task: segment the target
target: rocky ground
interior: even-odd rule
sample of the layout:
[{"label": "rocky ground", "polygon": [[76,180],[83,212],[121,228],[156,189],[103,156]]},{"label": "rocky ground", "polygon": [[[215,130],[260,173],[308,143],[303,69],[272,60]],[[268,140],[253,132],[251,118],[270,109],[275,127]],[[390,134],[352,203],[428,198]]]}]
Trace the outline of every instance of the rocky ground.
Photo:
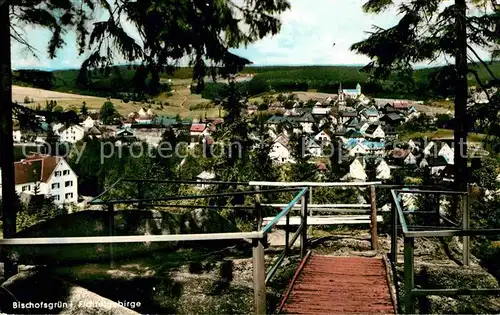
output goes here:
[{"label": "rocky ground", "polygon": [[[118,302],[140,302],[141,306],[129,309],[131,313],[222,314],[234,313],[250,315],[253,311],[252,263],[252,248],[250,242],[242,241],[235,244],[215,244],[209,247],[204,243],[180,247],[176,250],[157,250],[148,255],[116,261],[112,268],[107,261],[75,265],[54,265],[35,269],[23,268],[23,273],[17,278],[11,279],[3,285],[8,289],[1,292],[3,301],[29,301],[56,300],[77,301],[114,301],[113,307],[107,310],[99,309],[45,310],[45,313],[77,314],[86,311],[95,314],[108,314],[123,313]],[[460,266],[461,246],[459,239],[450,239],[445,242],[437,239],[420,238],[415,241],[415,285],[421,288],[498,288],[498,281],[480,266],[478,260],[473,257],[471,267]],[[378,251],[371,250],[370,234],[362,230],[353,231],[345,229],[325,230],[315,227],[309,230],[309,249],[317,255],[382,257],[390,250],[390,237],[380,235]],[[500,298],[475,296],[447,297],[430,296],[419,300],[417,304],[421,313],[455,313],[500,313]],[[297,241],[291,257],[286,259],[274,278],[267,286],[268,310],[274,310],[299,263]],[[285,233],[281,230],[277,230],[268,237],[269,246],[266,250],[266,268],[270,267],[283,248]],[[403,242],[398,240],[399,254],[394,288],[398,288],[399,300],[403,299]],[[193,212],[194,222],[208,220],[211,215]],[[3,303],[1,311],[14,312]]]}]

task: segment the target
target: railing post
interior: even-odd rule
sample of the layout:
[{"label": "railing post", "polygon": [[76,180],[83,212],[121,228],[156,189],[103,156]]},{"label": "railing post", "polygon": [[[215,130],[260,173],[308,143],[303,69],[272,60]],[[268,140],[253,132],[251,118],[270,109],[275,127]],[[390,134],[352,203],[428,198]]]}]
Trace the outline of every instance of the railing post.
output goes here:
[{"label": "railing post", "polygon": [[392,259],[394,266],[397,262],[398,238],[398,218],[397,211],[395,203],[397,201],[393,201],[391,209],[392,221],[392,226],[391,247],[391,261]]},{"label": "railing post", "polygon": [[414,287],[414,252],[413,254],[414,246],[414,238],[406,237],[404,239],[404,287],[405,293],[404,297],[405,311],[406,314],[415,314],[415,308],[413,296],[412,292]]},{"label": "railing post", "polygon": [[[313,187],[308,187],[309,193],[309,203],[313,204]],[[313,207],[310,207],[309,211],[310,213],[311,218],[313,215]]]},{"label": "railing post", "polygon": [[266,274],[264,250],[264,239],[253,239],[253,276],[254,298],[254,310],[256,315],[262,315],[267,313],[266,290],[265,280]]},{"label": "railing post", "polygon": [[377,218],[376,199],[376,195],[375,186],[371,184],[370,189],[370,193],[371,215],[371,244],[372,250],[377,250],[378,248],[377,226]]},{"label": "railing post", "polygon": [[[113,203],[109,203],[107,207],[108,213],[108,222],[109,236],[114,236],[114,205]],[[110,268],[114,268],[115,267],[114,262],[114,244],[110,242],[109,246],[110,254]]]},{"label": "railing post", "polygon": [[286,221],[285,238],[285,255],[288,254],[289,248],[289,228],[290,214],[290,210],[286,215]]},{"label": "railing post", "polygon": [[302,230],[300,240],[300,246],[301,258],[304,258],[307,252],[307,228],[308,230],[307,221],[307,215],[309,195],[309,191],[305,191],[307,192],[302,196],[301,205],[301,220]]},{"label": "railing post", "polygon": [[[261,230],[263,221],[262,214],[261,203],[260,194],[256,193],[255,196],[255,212],[257,228],[258,231]],[[260,191],[260,187],[259,186],[255,186],[254,189],[254,191]]]},{"label": "railing post", "polygon": [[[308,203],[313,204],[312,199],[313,197],[312,192],[313,188],[312,187],[308,187],[308,195],[309,193]],[[309,216],[312,217],[313,215],[313,207],[309,207]],[[311,235],[313,233],[312,226],[310,227],[310,231]]]},{"label": "railing post", "polygon": [[[462,196],[462,202],[463,226],[463,230],[470,230],[470,196],[471,190],[469,184],[467,187],[467,194]],[[463,236],[463,262],[464,266],[470,266],[470,236]]]}]

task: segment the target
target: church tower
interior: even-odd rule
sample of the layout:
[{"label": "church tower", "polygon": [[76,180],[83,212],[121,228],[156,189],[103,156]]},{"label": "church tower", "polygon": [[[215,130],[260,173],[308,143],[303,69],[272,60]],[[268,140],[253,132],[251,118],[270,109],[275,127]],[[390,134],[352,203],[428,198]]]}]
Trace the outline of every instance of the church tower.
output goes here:
[{"label": "church tower", "polygon": [[358,81],[356,88],[358,95],[359,95],[363,94],[361,92],[361,86],[359,82]]},{"label": "church tower", "polygon": [[341,103],[345,102],[345,96],[342,88],[342,84],[341,81],[339,85],[338,96],[338,102]]}]

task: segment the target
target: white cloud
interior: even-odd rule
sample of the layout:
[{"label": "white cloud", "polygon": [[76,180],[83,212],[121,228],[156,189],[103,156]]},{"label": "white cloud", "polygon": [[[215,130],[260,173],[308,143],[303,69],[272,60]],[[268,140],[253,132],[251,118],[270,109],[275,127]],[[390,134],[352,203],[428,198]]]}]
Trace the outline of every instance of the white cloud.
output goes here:
[{"label": "white cloud", "polygon": [[374,24],[384,27],[393,26],[398,20],[395,9],[378,15],[370,15],[363,12],[361,7],[365,0],[292,0],[292,9],[282,15],[282,27],[279,34],[267,37],[243,49],[239,49],[238,52],[250,59],[257,65],[284,64],[352,64],[365,63],[369,60],[363,56],[357,55],[349,50],[350,46],[354,43],[362,40],[367,37],[366,31],[370,30]]},{"label": "white cloud", "polygon": [[[281,15],[282,25],[281,31],[276,36],[269,36],[247,47],[235,50],[235,52],[253,61],[255,65],[302,65],[325,64],[365,64],[369,61],[367,57],[356,54],[349,49],[351,45],[368,37],[367,31],[371,31],[374,24],[385,28],[395,25],[398,21],[397,8],[392,8],[380,14],[368,14],[363,12],[362,7],[366,0],[291,0],[291,9]],[[77,53],[74,33],[69,33],[66,37],[66,46],[58,52],[58,58],[51,60],[47,58],[46,47],[50,33],[39,29],[31,29],[26,30],[29,42],[39,50],[38,59],[34,58],[28,54],[21,54],[21,47],[17,44],[12,44],[13,62],[13,67],[78,68],[86,56],[78,57]],[[139,35],[128,23],[123,23],[127,31],[132,33],[133,38],[138,39]],[[488,54],[483,51],[477,51],[481,56],[487,59]],[[179,64],[187,65],[187,58]],[[444,59],[440,59],[436,63],[443,63]],[[122,64],[125,60],[116,60]]]}]

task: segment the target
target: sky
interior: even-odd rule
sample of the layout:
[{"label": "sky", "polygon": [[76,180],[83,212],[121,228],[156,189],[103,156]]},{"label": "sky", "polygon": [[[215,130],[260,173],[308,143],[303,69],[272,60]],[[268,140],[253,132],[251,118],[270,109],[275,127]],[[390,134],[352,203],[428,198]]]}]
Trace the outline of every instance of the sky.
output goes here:
[{"label": "sky", "polygon": [[[362,11],[362,5],[366,0],[291,0],[291,9],[281,15],[282,25],[281,31],[276,36],[269,36],[248,46],[233,50],[238,54],[252,61],[254,65],[362,65],[369,62],[369,58],[357,54],[349,50],[351,45],[368,37],[367,31],[372,30],[373,24],[385,28],[395,25],[399,19],[394,8],[381,14],[367,14]],[[24,30],[29,42],[38,49],[37,58],[24,51],[21,46],[15,43],[12,45],[13,69],[32,67],[52,69],[78,68],[85,57],[78,57],[75,42],[75,33],[69,33],[65,36],[66,44],[64,48],[59,51],[56,59],[49,59],[46,52],[46,44],[51,34],[44,30],[27,27]]]}]

